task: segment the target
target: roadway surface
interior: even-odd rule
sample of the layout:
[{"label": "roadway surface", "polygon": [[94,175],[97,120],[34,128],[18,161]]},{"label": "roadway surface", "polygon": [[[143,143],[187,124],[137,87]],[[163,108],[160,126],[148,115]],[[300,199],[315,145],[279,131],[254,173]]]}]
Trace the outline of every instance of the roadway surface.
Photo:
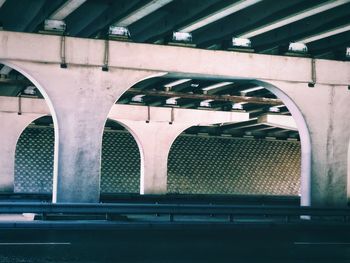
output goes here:
[{"label": "roadway surface", "polygon": [[140,263],[145,262],[159,263],[202,262],[293,262],[328,262],[333,263],[350,262],[350,226],[341,224],[337,225],[319,224],[283,224],[255,222],[254,221],[225,225],[218,223],[202,224],[198,223],[188,224],[179,223],[175,224],[129,223],[94,221],[75,221],[67,224],[67,221],[55,222],[46,222],[42,225],[34,226],[26,222],[18,223],[17,228],[6,228],[6,223],[0,223],[0,262],[10,262],[33,263],[41,262],[45,263],[108,262]]}]

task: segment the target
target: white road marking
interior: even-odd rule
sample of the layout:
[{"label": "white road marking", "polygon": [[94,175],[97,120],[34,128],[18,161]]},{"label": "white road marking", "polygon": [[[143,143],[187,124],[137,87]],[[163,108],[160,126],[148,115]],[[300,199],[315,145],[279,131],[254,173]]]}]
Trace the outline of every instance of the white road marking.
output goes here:
[{"label": "white road marking", "polygon": [[27,242],[29,243],[23,242],[15,242],[11,243],[9,242],[5,242],[1,243],[0,241],[0,246],[3,245],[3,246],[16,245],[71,245],[71,243],[69,242]]},{"label": "white road marking", "polygon": [[350,242],[294,242],[295,245],[350,245]]}]

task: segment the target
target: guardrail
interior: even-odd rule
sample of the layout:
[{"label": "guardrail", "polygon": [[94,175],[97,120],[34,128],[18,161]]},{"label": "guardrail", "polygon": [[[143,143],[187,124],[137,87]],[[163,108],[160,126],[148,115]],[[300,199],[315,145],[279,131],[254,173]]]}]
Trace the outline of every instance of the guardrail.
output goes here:
[{"label": "guardrail", "polygon": [[344,208],[326,208],[304,207],[276,206],[243,206],[221,205],[198,205],[176,204],[127,204],[123,203],[119,204],[78,204],[76,203],[72,204],[64,203],[60,204],[40,203],[0,203],[0,213],[5,214],[32,213],[45,215],[49,214],[72,215],[105,215],[107,219],[109,216],[118,215],[128,216],[129,215],[153,215],[157,216],[164,215],[168,215],[171,222],[174,221],[175,216],[209,216],[207,221],[211,221],[212,218],[225,216],[227,222],[234,222],[237,217],[251,217],[275,218],[281,221],[300,220],[300,218],[307,218],[311,220],[329,220],[348,222],[350,217],[350,209]]}]

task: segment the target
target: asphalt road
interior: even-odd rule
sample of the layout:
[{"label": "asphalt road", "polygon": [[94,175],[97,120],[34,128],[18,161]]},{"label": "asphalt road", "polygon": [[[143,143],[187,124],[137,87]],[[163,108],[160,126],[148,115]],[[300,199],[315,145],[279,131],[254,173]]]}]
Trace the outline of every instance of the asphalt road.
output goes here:
[{"label": "asphalt road", "polygon": [[316,225],[240,224],[225,226],[219,224],[169,225],[161,225],[139,224],[116,226],[107,226],[90,225],[87,221],[80,224],[61,226],[49,225],[36,228],[21,226],[17,228],[0,228],[0,262],[42,263],[113,262],[133,263],[150,262],[155,263],[220,262],[277,262],[281,263],[328,262],[333,263],[350,262],[350,226],[338,225]]}]

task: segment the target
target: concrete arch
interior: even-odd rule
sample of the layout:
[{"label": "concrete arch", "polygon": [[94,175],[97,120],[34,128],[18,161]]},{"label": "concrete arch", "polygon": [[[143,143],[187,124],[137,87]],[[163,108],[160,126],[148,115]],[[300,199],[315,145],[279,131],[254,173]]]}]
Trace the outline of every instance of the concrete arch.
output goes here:
[{"label": "concrete arch", "polygon": [[[143,173],[144,161],[144,150],[140,141],[137,135],[131,127],[126,123],[125,123],[121,120],[115,119],[112,117],[108,117],[107,120],[110,120],[117,123],[126,129],[133,138],[137,145],[140,157],[140,178]],[[100,170],[100,174],[101,176],[102,162],[102,152],[101,150],[100,163],[101,163]],[[104,134],[102,132],[101,142],[103,142],[103,138]],[[102,149],[103,151],[103,148]],[[140,181],[141,183],[141,180]]]},{"label": "concrete arch", "polygon": [[300,205],[305,206],[311,206],[311,139],[309,129],[306,122],[304,117],[301,111],[297,105],[287,94],[277,87],[267,82],[263,81],[256,80],[255,83],[267,89],[281,99],[286,106],[290,112],[297,125],[301,143],[301,198]]},{"label": "concrete arch", "polygon": [[[309,130],[307,124],[303,115],[301,111],[295,102],[281,89],[274,85],[265,81],[255,79],[251,79],[251,82],[256,84],[265,88],[277,96],[286,106],[291,113],[297,125],[299,134],[300,135],[301,145],[301,199],[300,204],[303,206],[311,206],[311,139]],[[180,78],[204,78],[212,80],[217,80],[234,81],[238,78],[232,78],[225,76],[217,76],[197,75],[176,73],[174,74],[169,74],[168,76]]]},{"label": "concrete arch", "polygon": [[[22,130],[17,139],[15,147],[15,157],[17,157],[18,149],[18,143],[22,135],[28,127],[30,123],[39,119],[47,116],[51,117],[51,115],[43,114],[39,115],[41,116],[36,116],[29,121],[29,119],[26,126],[23,126]],[[16,175],[14,172],[14,183],[16,186]],[[53,181],[51,181],[50,186],[51,190],[53,187]],[[14,167],[16,167],[16,159],[18,158],[15,158]],[[44,187],[45,189],[45,185],[44,183]],[[29,179],[25,180],[28,181]],[[53,176],[52,179],[54,178]]]},{"label": "concrete arch", "polygon": [[57,117],[55,109],[51,100],[42,84],[36,79],[26,72],[26,70],[12,61],[0,60],[0,63],[10,67],[14,69],[23,75],[31,81],[40,92],[43,96],[48,106],[53,120],[54,126],[54,135],[55,139],[54,146],[54,156],[53,181],[53,197],[57,191],[57,185],[58,163],[58,154],[59,130]]}]

